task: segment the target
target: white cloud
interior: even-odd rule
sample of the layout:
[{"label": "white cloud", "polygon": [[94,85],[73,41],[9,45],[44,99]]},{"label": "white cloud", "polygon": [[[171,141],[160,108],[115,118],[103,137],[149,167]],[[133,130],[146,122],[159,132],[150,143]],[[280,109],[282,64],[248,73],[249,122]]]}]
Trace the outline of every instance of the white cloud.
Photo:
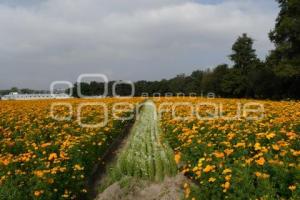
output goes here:
[{"label": "white cloud", "polygon": [[16,85],[22,87],[46,87],[52,80],[63,79],[75,81],[78,74],[90,72],[107,73],[114,79],[159,79],[165,77],[170,77],[178,73],[184,72],[188,73],[197,68],[216,65],[223,62],[228,62],[226,57],[230,52],[230,48],[236,37],[242,33],[246,32],[255,39],[258,54],[263,58],[272,47],[267,35],[273,24],[278,11],[269,7],[271,1],[266,5],[258,0],[249,0],[245,1],[229,0],[219,4],[205,4],[184,0],[113,0],[109,1],[99,0],[52,0],[35,6],[25,7],[11,7],[0,4],[0,67],[2,72],[0,76],[0,88]]}]

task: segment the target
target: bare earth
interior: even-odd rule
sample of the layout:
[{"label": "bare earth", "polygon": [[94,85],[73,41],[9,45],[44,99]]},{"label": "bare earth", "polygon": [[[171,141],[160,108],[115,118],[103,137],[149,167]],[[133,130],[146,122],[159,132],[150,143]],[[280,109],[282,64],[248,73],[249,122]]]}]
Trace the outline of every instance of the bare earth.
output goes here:
[{"label": "bare earth", "polygon": [[166,178],[163,182],[152,183],[144,181],[131,181],[130,185],[122,188],[118,182],[115,183],[109,187],[97,196],[96,200],[178,200],[183,199],[183,184],[188,181],[183,175],[179,174],[175,177],[170,177]]}]

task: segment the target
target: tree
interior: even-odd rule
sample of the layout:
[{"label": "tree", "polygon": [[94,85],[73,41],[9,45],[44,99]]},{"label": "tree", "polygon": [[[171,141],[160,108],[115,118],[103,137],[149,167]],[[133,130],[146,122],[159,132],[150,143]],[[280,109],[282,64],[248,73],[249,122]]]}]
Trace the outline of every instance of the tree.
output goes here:
[{"label": "tree", "polygon": [[[255,85],[258,84],[256,80],[252,78],[253,76],[253,70],[257,68],[262,65],[261,61],[257,58],[256,51],[253,47],[253,39],[249,37],[245,33],[238,38],[232,47],[233,54],[229,56],[234,63],[233,69],[227,70],[229,71],[223,78],[223,80],[220,85],[222,91],[226,96],[245,97],[255,97],[255,91],[254,93]],[[249,75],[252,74],[252,76]]]},{"label": "tree", "polygon": [[246,33],[243,34],[243,35],[239,37],[233,45],[232,48],[233,54],[229,55],[230,59],[234,62],[234,68],[241,69],[242,72],[246,72],[248,67],[259,62],[255,52],[255,49],[253,49],[253,39],[249,37],[248,37]]},{"label": "tree", "polygon": [[184,84],[186,79],[186,75],[184,74],[180,74],[176,76],[176,77],[169,80],[169,84],[170,92],[175,93],[173,94],[180,93],[185,93],[185,84]]},{"label": "tree", "polygon": [[218,65],[213,71],[213,81],[212,83],[214,91],[217,95],[224,95],[224,92],[222,91],[221,84],[223,82],[224,78],[229,72],[230,71],[227,64],[220,64],[222,65]]},{"label": "tree", "polygon": [[203,78],[205,73],[201,70],[195,70],[197,71],[193,71],[190,77],[191,78],[194,90],[193,89],[192,93],[196,93],[199,97],[201,95],[203,91],[201,90],[203,90],[202,81]]},{"label": "tree", "polygon": [[217,96],[225,94],[222,90],[221,85],[225,76],[229,71],[228,65],[226,64],[221,64],[223,65],[219,65],[211,71],[207,71],[204,75],[202,81],[202,87],[204,92],[207,93],[212,92],[216,94]]},{"label": "tree", "polygon": [[33,90],[28,88],[24,88],[19,90],[21,92],[19,93],[26,94],[31,94],[37,92]]},{"label": "tree", "polygon": [[279,14],[276,20],[275,28],[270,32],[269,36],[271,41],[275,43],[276,48],[268,59],[271,60],[276,64],[283,63],[287,63],[300,66],[300,0],[277,0],[281,9]]},{"label": "tree", "polygon": [[299,98],[300,84],[299,86],[300,74],[300,0],[277,0],[280,7],[280,11],[278,16],[276,20],[275,28],[269,33],[270,40],[275,44],[275,48],[267,59],[267,64],[273,71],[276,78],[276,87],[278,98]]},{"label": "tree", "polygon": [[237,98],[245,97],[247,89],[248,84],[247,83],[247,77],[242,74],[241,75],[241,70],[237,69],[238,68],[233,68],[224,76],[220,86],[222,90],[222,91],[226,97],[239,97]]},{"label": "tree", "polygon": [[12,87],[10,90],[10,92],[19,92],[19,89],[16,87]]},{"label": "tree", "polygon": [[247,95],[248,97],[261,98],[269,98],[277,96],[277,82],[276,78],[272,69],[268,67],[263,63],[260,64],[252,67],[249,71],[247,75],[248,86],[247,87]]}]

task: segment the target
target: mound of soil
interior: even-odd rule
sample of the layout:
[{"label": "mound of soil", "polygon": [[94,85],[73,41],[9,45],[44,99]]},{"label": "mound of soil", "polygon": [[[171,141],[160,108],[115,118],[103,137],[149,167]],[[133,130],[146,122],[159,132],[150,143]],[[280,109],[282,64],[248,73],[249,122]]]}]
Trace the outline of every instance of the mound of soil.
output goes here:
[{"label": "mound of soil", "polygon": [[183,184],[189,181],[181,174],[179,174],[175,177],[168,177],[162,182],[152,182],[137,180],[132,180],[124,186],[121,182],[117,182],[110,186],[100,194],[97,196],[96,200],[142,200],[140,199],[147,200],[178,200],[183,198]]}]

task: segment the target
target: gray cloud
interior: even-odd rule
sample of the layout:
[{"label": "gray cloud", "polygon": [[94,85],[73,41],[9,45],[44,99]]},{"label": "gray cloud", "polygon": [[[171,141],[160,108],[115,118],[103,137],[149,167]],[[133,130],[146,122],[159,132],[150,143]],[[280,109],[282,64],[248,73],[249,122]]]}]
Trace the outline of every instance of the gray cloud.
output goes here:
[{"label": "gray cloud", "polygon": [[273,1],[246,0],[244,1],[230,0],[220,3],[212,4],[202,1],[172,0],[113,0],[109,1],[99,0],[50,0],[24,6],[16,4],[14,6],[0,2],[0,70],[0,88],[8,88],[12,86],[40,88],[48,88],[50,83],[55,80],[68,80],[74,82],[80,73],[105,73],[112,79],[134,80],[145,79],[152,80],[171,77],[182,72],[189,73],[193,70],[217,65],[228,61],[227,57],[230,53],[230,48],[236,37],[245,31],[255,39],[255,46],[260,57],[264,57],[273,46],[268,39],[267,34],[273,26],[278,11]]}]

